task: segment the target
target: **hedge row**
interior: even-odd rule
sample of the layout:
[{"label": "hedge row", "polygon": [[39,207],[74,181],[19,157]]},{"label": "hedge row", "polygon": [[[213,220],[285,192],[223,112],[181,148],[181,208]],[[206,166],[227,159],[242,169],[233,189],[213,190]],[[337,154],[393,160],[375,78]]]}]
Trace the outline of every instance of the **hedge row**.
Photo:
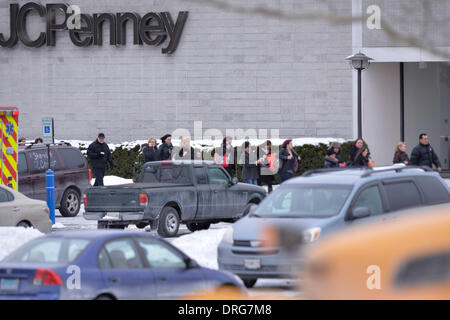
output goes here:
[{"label": "hedge row", "polygon": [[[144,158],[141,146],[137,145],[134,148],[130,149],[118,147],[112,152],[112,157],[114,164],[114,169],[107,168],[106,175],[113,175],[128,179],[136,179],[140,172],[141,168],[144,163]],[[293,175],[298,176],[309,170],[323,168],[324,160],[328,146],[324,144],[312,145],[307,144],[302,146],[294,147],[295,151],[301,156],[299,171]],[[341,145],[341,151],[342,159],[348,159],[352,142],[347,142]],[[233,176],[238,177],[241,182],[242,180],[241,175],[242,165],[238,165],[236,170],[233,172]],[[277,174],[275,178],[275,184],[280,182],[279,176]],[[210,154],[213,160],[214,149]],[[200,150],[195,150],[196,153]]]}]

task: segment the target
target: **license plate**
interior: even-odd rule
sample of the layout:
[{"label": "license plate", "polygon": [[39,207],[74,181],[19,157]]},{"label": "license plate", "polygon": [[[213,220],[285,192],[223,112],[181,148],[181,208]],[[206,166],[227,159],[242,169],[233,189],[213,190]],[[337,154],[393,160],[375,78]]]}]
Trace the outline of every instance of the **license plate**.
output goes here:
[{"label": "license plate", "polygon": [[246,269],[253,269],[251,270],[259,269],[261,268],[261,264],[260,259],[245,259],[244,261],[244,265]]},{"label": "license plate", "polygon": [[106,216],[104,217],[107,217],[115,219],[119,219],[120,217],[120,212],[108,212]]},{"label": "license plate", "polygon": [[3,278],[1,279],[0,280],[0,290],[18,290],[19,288],[19,279],[9,279]]}]

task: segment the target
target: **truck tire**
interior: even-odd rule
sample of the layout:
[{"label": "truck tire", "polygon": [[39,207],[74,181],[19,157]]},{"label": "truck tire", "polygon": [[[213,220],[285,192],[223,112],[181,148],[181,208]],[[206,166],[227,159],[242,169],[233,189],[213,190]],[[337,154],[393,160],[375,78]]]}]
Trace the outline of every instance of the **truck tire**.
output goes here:
[{"label": "truck tire", "polygon": [[254,286],[256,283],[257,282],[257,278],[246,278],[242,279],[242,280],[246,288],[250,288],[254,287]]},{"label": "truck tire", "polygon": [[171,207],[164,207],[160,215],[157,232],[163,237],[174,237],[177,235],[180,223],[180,220],[178,212],[175,208]]},{"label": "truck tire", "polygon": [[205,230],[209,229],[210,225],[210,223],[187,223],[186,225],[189,231],[190,230],[192,232],[201,230]]},{"label": "truck tire", "polygon": [[62,197],[62,199],[60,205],[60,212],[63,217],[74,217],[78,215],[80,209],[81,201],[81,196],[79,192],[73,188],[70,188],[66,189]]}]

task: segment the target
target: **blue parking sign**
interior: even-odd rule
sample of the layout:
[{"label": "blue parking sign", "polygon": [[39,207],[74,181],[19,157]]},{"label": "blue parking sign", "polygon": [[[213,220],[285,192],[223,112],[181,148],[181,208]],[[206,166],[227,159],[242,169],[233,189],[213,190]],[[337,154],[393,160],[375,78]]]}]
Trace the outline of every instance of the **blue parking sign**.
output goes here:
[{"label": "blue parking sign", "polygon": [[44,126],[44,133],[50,133],[51,131],[50,126]]}]

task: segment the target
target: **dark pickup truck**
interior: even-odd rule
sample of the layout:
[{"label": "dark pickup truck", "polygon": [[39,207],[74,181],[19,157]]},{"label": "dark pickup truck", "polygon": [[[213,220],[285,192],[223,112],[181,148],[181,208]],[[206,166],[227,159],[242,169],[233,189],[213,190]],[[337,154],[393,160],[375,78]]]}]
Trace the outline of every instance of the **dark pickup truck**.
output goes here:
[{"label": "dark pickup truck", "polygon": [[160,235],[166,237],[172,237],[177,235],[180,223],[185,223],[190,231],[208,229],[211,223],[226,222],[234,222],[249,212],[252,206],[256,205],[264,198],[266,193],[264,188],[250,184],[238,183],[237,178],[232,179],[222,166],[213,162],[203,161],[159,161],[145,163],[143,167],[137,182],[130,184],[89,188],[84,195],[85,210],[84,217],[88,220],[98,220],[98,228],[122,228],[135,224],[139,229],[150,225],[152,229],[157,229]]}]

